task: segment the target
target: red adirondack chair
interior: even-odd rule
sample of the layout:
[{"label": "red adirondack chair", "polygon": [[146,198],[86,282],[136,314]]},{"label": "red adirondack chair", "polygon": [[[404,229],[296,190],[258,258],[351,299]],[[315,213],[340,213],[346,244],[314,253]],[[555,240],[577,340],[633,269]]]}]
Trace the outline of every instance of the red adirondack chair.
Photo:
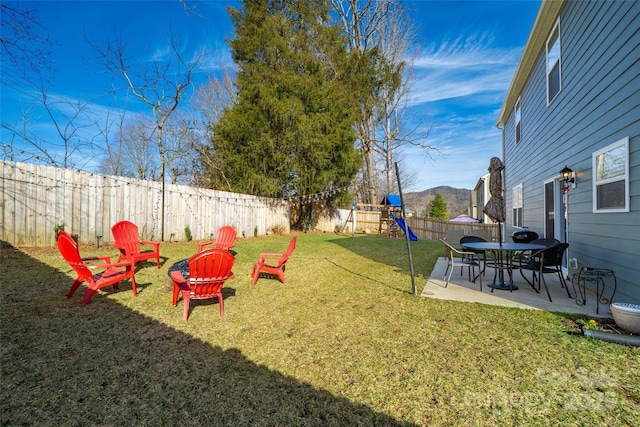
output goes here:
[{"label": "red adirondack chair", "polygon": [[266,252],[260,254],[258,262],[254,266],[252,273],[252,286],[255,286],[261,272],[277,276],[282,283],[285,284],[285,278],[284,274],[286,263],[291,256],[297,244],[297,235],[291,239],[291,240],[285,253],[272,253]]},{"label": "red adirondack chair", "polygon": [[[75,292],[81,283],[86,282],[88,286],[81,304],[87,305],[97,290],[107,286],[113,285],[114,289],[118,289],[118,283],[126,279],[131,280],[134,295],[138,296],[135,281],[133,264],[131,262],[111,263],[110,258],[106,256],[96,257],[89,257],[81,258],[78,246],[74,239],[66,231],[60,231],[57,236],[57,245],[61,254],[65,260],[73,269],[78,274],[67,295],[69,299]],[[104,264],[86,264],[86,261],[102,261]],[[93,274],[92,269],[103,271]]]},{"label": "red adirondack chair", "polygon": [[184,311],[183,320],[187,323],[189,315],[189,303],[191,299],[202,299],[217,298],[220,306],[220,318],[224,313],[224,309],[222,291],[225,281],[234,277],[231,271],[236,258],[226,250],[218,249],[209,249],[195,254],[188,260],[189,270],[189,277],[185,278],[181,272],[177,270],[171,272],[170,276],[174,283],[173,288],[173,297],[172,302],[173,306],[177,306],[178,297],[181,291],[184,304]]},{"label": "red adirondack chair", "polygon": [[[155,242],[146,240],[139,240],[138,226],[129,221],[120,221],[113,225],[111,229],[114,239],[114,246],[120,250],[118,261],[119,262],[130,258],[135,270],[135,264],[142,260],[155,259],[157,264],[157,268],[160,269],[160,263],[159,242]],[[141,244],[154,246],[151,250],[141,251]]]},{"label": "red adirondack chair", "polygon": [[222,227],[217,230],[216,235],[215,241],[211,241],[198,244],[198,252],[201,252],[205,246],[214,245],[213,248],[218,249],[229,250],[234,246],[234,242],[237,234],[236,230],[231,226],[226,225]]}]

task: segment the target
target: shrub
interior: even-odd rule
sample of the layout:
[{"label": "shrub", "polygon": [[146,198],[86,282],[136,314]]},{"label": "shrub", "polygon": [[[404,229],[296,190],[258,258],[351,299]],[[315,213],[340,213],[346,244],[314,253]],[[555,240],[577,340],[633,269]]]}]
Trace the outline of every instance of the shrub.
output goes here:
[{"label": "shrub", "polygon": [[284,234],[286,230],[285,226],[284,226],[280,224],[276,224],[271,227],[271,231],[276,235],[282,235]]},{"label": "shrub", "polygon": [[[57,239],[59,232],[64,231],[65,227],[65,225],[63,224],[59,224],[54,227],[55,238]],[[79,242],[79,235],[77,234],[70,234],[71,238],[77,243]]]},{"label": "shrub", "polygon": [[189,226],[186,226],[184,230],[185,234],[186,241],[189,242],[192,240],[192,236],[191,231]]}]

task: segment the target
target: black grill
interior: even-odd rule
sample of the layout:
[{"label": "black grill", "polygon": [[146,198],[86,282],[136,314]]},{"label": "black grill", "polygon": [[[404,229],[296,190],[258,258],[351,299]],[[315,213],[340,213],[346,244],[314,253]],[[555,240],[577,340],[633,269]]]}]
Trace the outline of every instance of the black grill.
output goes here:
[{"label": "black grill", "polygon": [[514,243],[528,243],[539,238],[538,234],[535,232],[527,230],[518,230],[513,233],[511,237]]}]

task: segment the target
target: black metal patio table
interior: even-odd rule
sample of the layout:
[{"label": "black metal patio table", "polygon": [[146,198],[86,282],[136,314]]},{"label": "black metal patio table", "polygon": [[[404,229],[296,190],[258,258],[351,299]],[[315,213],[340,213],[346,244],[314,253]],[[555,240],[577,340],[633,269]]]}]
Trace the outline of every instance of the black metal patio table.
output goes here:
[{"label": "black metal patio table", "polygon": [[[494,262],[492,263],[495,270],[493,282],[488,285],[493,289],[506,290],[517,290],[518,286],[513,284],[513,274],[512,253],[517,252],[538,251],[546,248],[542,245],[525,243],[495,242],[469,242],[462,245],[464,249],[492,251]],[[505,283],[504,270],[507,270],[509,277],[509,283]]]}]

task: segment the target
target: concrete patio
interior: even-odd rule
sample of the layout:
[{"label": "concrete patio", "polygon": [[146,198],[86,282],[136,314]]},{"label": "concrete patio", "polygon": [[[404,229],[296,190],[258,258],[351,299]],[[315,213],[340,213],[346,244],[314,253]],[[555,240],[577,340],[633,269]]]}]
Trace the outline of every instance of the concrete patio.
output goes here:
[{"label": "concrete patio", "polygon": [[[447,287],[445,287],[444,276],[447,265],[446,258],[440,256],[422,292],[420,297],[470,302],[526,309],[536,309],[556,312],[579,313],[589,317],[612,318],[609,304],[599,303],[599,313],[596,313],[596,295],[587,288],[586,305],[577,305],[576,299],[567,297],[566,290],[562,288],[557,275],[553,274],[546,274],[545,278],[553,302],[549,302],[544,286],[538,294],[522,277],[519,271],[514,271],[514,283],[520,289],[512,291],[492,289],[489,285],[493,280],[494,270],[487,267],[486,274],[483,278],[483,289],[481,293],[479,282],[473,283],[469,281],[466,268],[461,276],[460,268],[456,268]],[[573,286],[567,279],[568,288],[573,292]],[[527,278],[531,278],[531,272],[526,271]]]}]

